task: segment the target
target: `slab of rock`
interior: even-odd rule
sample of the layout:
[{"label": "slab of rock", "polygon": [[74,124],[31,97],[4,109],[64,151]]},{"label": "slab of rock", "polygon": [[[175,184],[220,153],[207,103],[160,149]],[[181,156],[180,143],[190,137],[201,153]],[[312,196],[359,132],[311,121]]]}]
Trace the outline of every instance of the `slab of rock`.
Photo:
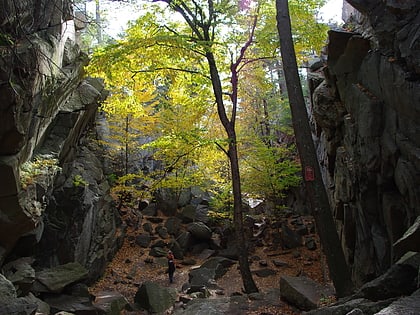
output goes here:
[{"label": "slab of rock", "polygon": [[196,220],[199,221],[206,223],[210,222],[209,221],[208,212],[209,210],[209,206],[207,205],[198,205],[196,211]]},{"label": "slab of rock", "polygon": [[258,277],[267,277],[275,275],[277,273],[273,270],[268,268],[264,268],[262,269],[261,269],[253,271]]},{"label": "slab of rock", "polygon": [[205,261],[201,266],[202,268],[206,268],[213,269],[215,272],[215,279],[217,279],[221,277],[227,272],[229,267],[230,267],[236,263],[235,261],[224,257],[213,257]]},{"label": "slab of rock", "polygon": [[36,313],[36,312],[45,314],[49,314],[49,306],[45,303],[35,297],[34,295],[30,294],[28,296],[22,297],[17,298],[17,294],[15,288],[12,283],[8,280],[0,273],[0,314],[15,315],[32,315]]},{"label": "slab of rock", "polygon": [[153,227],[151,223],[149,222],[145,222],[142,226],[144,231],[150,233],[154,232],[153,231]]},{"label": "slab of rock", "polygon": [[0,305],[0,314],[15,315],[33,315],[36,313],[38,305],[36,303],[30,302],[25,301],[20,299],[13,299]]},{"label": "slab of rock", "polygon": [[202,222],[193,222],[188,225],[187,229],[191,234],[193,237],[199,240],[204,240],[202,241],[210,240],[212,236],[212,232],[210,228],[205,224]]},{"label": "slab of rock", "polygon": [[272,263],[277,267],[290,267],[290,265],[286,262],[276,259],[272,260]]},{"label": "slab of rock", "polygon": [[220,298],[216,299],[196,299],[191,301],[187,304],[185,309],[179,309],[175,310],[174,315],[223,315],[228,314],[230,303],[230,298]]},{"label": "slab of rock", "polygon": [[416,288],[416,284],[414,280],[418,274],[418,270],[409,265],[394,264],[388,269],[386,273],[362,286],[356,295],[359,297],[363,297],[373,301],[383,300],[394,297],[411,294]]},{"label": "slab of rock", "polygon": [[141,234],[136,236],[135,239],[135,243],[140,246],[144,248],[148,248],[150,244],[151,240],[150,234],[146,233],[148,234]]},{"label": "slab of rock", "polygon": [[165,239],[169,237],[169,232],[168,234],[167,228],[162,225],[158,225],[155,230],[158,235],[162,238]]},{"label": "slab of rock", "polygon": [[196,206],[192,205],[187,205],[180,211],[179,216],[183,223],[190,223],[196,220]]},{"label": "slab of rock", "polygon": [[420,252],[420,216],[418,216],[416,220],[412,226],[406,231],[402,237],[393,244],[394,249],[394,253],[396,257],[401,257],[405,253],[409,251]]},{"label": "slab of rock", "polygon": [[194,286],[203,286],[211,288],[217,288],[217,286],[215,280],[215,271],[216,270],[207,268],[199,267],[201,268],[194,269],[189,272],[189,283]]},{"label": "slab of rock", "polygon": [[168,248],[172,251],[174,256],[176,260],[180,260],[184,259],[184,254],[183,250],[179,244],[176,240],[171,240],[168,245]]},{"label": "slab of rock", "polygon": [[125,297],[119,292],[99,292],[96,296],[95,300],[93,304],[97,308],[104,311],[108,315],[120,315],[122,311],[129,304]]},{"label": "slab of rock", "polygon": [[285,223],[282,226],[282,231],[281,235],[283,243],[283,245],[287,248],[291,249],[296,248],[302,246],[303,242],[302,240],[302,236],[288,227]]},{"label": "slab of rock", "polygon": [[198,268],[194,269],[189,272],[189,281],[191,285],[201,286],[205,286],[211,288],[218,288],[216,283],[216,279],[220,278],[227,272],[229,267],[233,265],[236,261],[222,257],[212,257],[206,261]]},{"label": "slab of rock", "polygon": [[[358,298],[343,303],[339,302],[331,306],[317,309],[309,311],[304,313],[306,315],[347,315],[353,313],[352,315],[360,314],[361,310],[362,314],[374,314],[380,311],[384,308],[388,306],[392,301],[387,300],[378,302],[374,302],[363,298]],[[386,315],[391,315],[391,313]]]},{"label": "slab of rock", "polygon": [[5,301],[11,300],[17,298],[17,293],[15,288],[13,284],[5,277],[1,274],[0,275],[0,304]]},{"label": "slab of rock", "polygon": [[416,290],[411,296],[401,298],[379,312],[374,315],[390,315],[388,314],[397,315],[413,315],[420,314],[420,289]]},{"label": "slab of rock", "polygon": [[173,306],[176,300],[177,294],[176,289],[170,288],[162,287],[156,283],[148,281],[143,283],[135,294],[134,301],[138,306],[151,312],[159,313],[163,312]]},{"label": "slab of rock", "polygon": [[326,288],[311,279],[306,277],[302,277],[282,276],[280,279],[280,291],[281,297],[296,306],[300,309],[308,311],[317,308],[322,297],[331,295],[333,293],[331,288]]},{"label": "slab of rock", "polygon": [[34,261],[34,259],[30,257],[23,257],[11,262],[6,264],[2,267],[4,274],[15,286],[19,288],[19,295],[22,296],[28,293],[30,288],[35,280],[35,271],[31,265]]},{"label": "slab of rock", "polygon": [[181,221],[179,218],[175,217],[170,217],[166,220],[165,225],[166,228],[168,233],[172,235],[178,235],[179,231],[181,227]]},{"label": "slab of rock", "polygon": [[167,250],[163,249],[165,248],[158,247],[154,247],[149,251],[149,255],[155,257],[165,257],[167,254]]},{"label": "slab of rock", "polygon": [[156,216],[157,212],[157,208],[155,203],[152,203],[147,206],[141,211],[143,215],[148,216]]},{"label": "slab of rock", "polygon": [[103,313],[93,305],[91,300],[87,297],[82,297],[67,295],[61,294],[63,295],[49,296],[43,300],[50,305],[51,309],[51,313],[54,314],[60,311],[64,311],[77,314],[91,315],[95,315]]},{"label": "slab of rock", "polygon": [[67,285],[80,281],[86,278],[88,274],[88,270],[78,263],[75,262],[57,266],[50,269],[44,270],[36,273],[36,279],[47,288],[49,291],[57,293],[61,292]]}]

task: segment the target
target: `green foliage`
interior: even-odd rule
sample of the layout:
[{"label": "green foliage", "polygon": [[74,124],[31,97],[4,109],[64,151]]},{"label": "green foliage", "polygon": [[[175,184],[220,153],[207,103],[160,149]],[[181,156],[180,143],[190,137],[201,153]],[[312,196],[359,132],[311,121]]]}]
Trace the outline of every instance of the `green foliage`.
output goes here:
[{"label": "green foliage", "polygon": [[40,155],[35,157],[32,161],[28,161],[21,165],[20,170],[20,180],[22,188],[25,189],[30,185],[38,181],[40,178],[51,177],[62,169],[58,166],[58,159],[50,155]]},{"label": "green foliage", "polygon": [[214,187],[214,189],[212,192],[213,197],[210,203],[210,205],[211,209],[215,212],[221,212],[232,213],[233,209],[233,197],[230,185],[226,182],[225,185]]},{"label": "green foliage", "polygon": [[229,224],[232,222],[233,216],[232,212],[215,211],[211,210],[209,211],[208,212],[208,217],[211,224],[212,225],[224,225]]},{"label": "green foliage", "polygon": [[261,198],[269,200],[275,200],[282,197],[289,188],[299,186],[301,182],[300,169],[301,171],[300,163],[294,158],[295,150],[293,147],[279,146],[268,146],[259,139],[251,138],[249,142],[245,143],[241,151],[243,152],[241,158],[243,162],[241,170],[242,183],[244,191],[252,198]]},{"label": "green foliage", "polygon": [[74,187],[87,186],[88,184],[88,182],[80,175],[78,174],[73,177],[73,185]]},{"label": "green foliage", "polygon": [[0,33],[0,46],[12,46],[14,43],[14,41],[11,35],[9,34],[4,33]]},{"label": "green foliage", "polygon": [[329,28],[326,24],[320,23],[316,20],[316,15],[320,8],[324,5],[326,1],[310,0],[291,0],[289,3],[289,9],[293,33],[293,41],[295,45],[296,57],[297,61],[300,62],[307,60],[308,56],[319,55],[322,48],[326,44],[327,32]]},{"label": "green foliage", "polygon": [[113,186],[116,182],[118,178],[119,177],[115,174],[113,173],[108,175],[107,176],[107,180],[110,186]]},{"label": "green foliage", "polygon": [[[247,9],[238,7],[237,1],[225,0],[214,2],[215,19],[209,21],[205,14],[209,1],[197,1],[197,13],[202,19],[194,22],[208,27],[211,40],[206,42],[181,19],[170,19],[173,12],[155,4],[145,3],[144,14],[127,30],[125,37],[95,51],[91,63],[87,69],[90,75],[103,77],[111,94],[102,108],[106,115],[111,132],[103,144],[110,148],[118,165],[125,165],[127,172],[131,157],[140,150],[147,150],[162,166],[162,170],[146,174],[139,174],[134,184],[120,179],[116,182],[115,191],[131,191],[128,185],[138,185],[137,180],[146,184],[151,190],[165,187],[179,189],[191,186],[202,186],[208,188],[228,186],[230,168],[223,150],[227,150],[228,144],[217,114],[206,56],[206,52],[211,51],[217,59],[219,75],[221,79],[227,108],[232,109],[231,64],[241,53],[241,48],[249,36],[250,25],[254,17],[258,18],[254,36],[238,70],[239,88],[238,132],[243,181],[243,192],[248,195],[272,198],[283,193],[288,188],[299,184],[298,168],[293,149],[274,145],[278,132],[290,132],[290,114],[287,102],[278,87],[279,50],[275,18],[274,1],[257,1]],[[319,50],[324,43],[326,28],[316,23],[315,13],[322,3],[318,1],[291,0],[292,18],[296,31],[296,48],[301,60]],[[219,192],[213,205],[214,209],[228,209],[232,205],[228,191]],[[175,10],[179,2],[171,1],[170,6]],[[140,139],[148,139],[142,146],[138,145]],[[125,174],[121,169],[116,174]]]},{"label": "green foliage", "polygon": [[136,174],[130,173],[123,176],[118,177],[111,188],[111,194],[117,199],[125,198],[125,203],[135,207],[135,202],[140,199],[149,199],[152,195],[150,190],[147,190],[143,187],[147,187],[147,178],[141,174]]}]

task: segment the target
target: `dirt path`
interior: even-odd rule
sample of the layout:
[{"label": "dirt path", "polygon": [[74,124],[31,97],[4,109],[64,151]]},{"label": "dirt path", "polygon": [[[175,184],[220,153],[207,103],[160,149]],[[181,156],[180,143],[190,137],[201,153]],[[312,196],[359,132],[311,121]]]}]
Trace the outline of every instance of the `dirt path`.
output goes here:
[{"label": "dirt path", "polygon": [[[130,227],[122,247],[108,266],[103,277],[89,289],[94,295],[102,291],[116,291],[124,295],[130,303],[133,303],[135,294],[139,286],[146,281],[152,281],[164,286],[176,288],[178,292],[182,292],[182,286],[188,282],[188,274],[191,269],[198,266],[203,262],[196,256],[185,257],[196,261],[196,265],[183,265],[182,261],[177,261],[177,268],[174,279],[174,283],[170,284],[166,271],[166,258],[157,258],[148,256],[149,249],[142,248],[134,243],[135,236],[142,232],[141,227],[138,231]],[[324,282],[323,272],[325,268],[322,261],[318,243],[317,250],[309,250],[303,247],[292,250],[270,250],[266,247],[259,247],[249,256],[254,260],[251,264],[251,269],[254,273],[258,270],[268,268],[276,272],[272,275],[267,277],[260,277],[254,274],[254,279],[260,291],[265,292],[279,287],[279,280],[281,275],[305,275],[320,283]],[[229,296],[233,293],[242,292],[242,282],[237,264],[234,264],[222,278],[217,281],[218,286],[224,289],[224,296]],[[246,314],[282,314],[297,315],[302,313],[282,301],[281,305],[274,308],[269,305],[255,311],[251,311]],[[127,312],[123,314],[138,315],[148,314],[147,312]]]}]

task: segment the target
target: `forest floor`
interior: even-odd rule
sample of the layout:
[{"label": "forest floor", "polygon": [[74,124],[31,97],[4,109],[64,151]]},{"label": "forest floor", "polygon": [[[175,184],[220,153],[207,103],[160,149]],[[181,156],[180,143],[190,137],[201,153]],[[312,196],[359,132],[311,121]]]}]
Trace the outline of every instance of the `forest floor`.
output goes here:
[{"label": "forest floor", "polygon": [[[141,283],[148,281],[152,281],[166,287],[174,287],[181,294],[183,285],[188,282],[188,276],[190,269],[199,267],[204,260],[200,255],[186,256],[184,260],[192,259],[197,263],[193,265],[185,265],[182,261],[178,261],[174,279],[174,283],[170,284],[166,272],[166,260],[148,256],[149,249],[142,248],[134,242],[135,236],[142,232],[142,228],[136,229],[129,226],[122,246],[108,266],[102,278],[89,288],[93,295],[103,292],[115,291],[121,293],[130,303],[134,303],[134,297]],[[318,237],[314,234],[317,244],[317,250],[309,250],[304,246],[289,250],[271,250],[266,247],[256,247],[255,251],[250,253],[249,257],[259,257],[250,264],[251,272],[264,268],[275,270],[275,274],[267,277],[259,277],[254,274],[253,278],[260,292],[265,293],[274,288],[279,288],[279,280],[281,275],[296,276],[306,276],[322,284],[329,282],[325,260],[320,250]],[[224,296],[229,296],[234,293],[241,293],[243,287],[237,262],[228,271],[224,276],[216,281],[219,287],[223,288]],[[303,313],[283,300],[278,302],[276,306],[267,305],[245,313],[249,315],[271,314],[298,315]],[[125,311],[125,315],[147,315],[148,311]],[[273,264],[273,260],[282,261],[282,266],[278,267]],[[266,266],[262,267],[260,262],[265,262]]]}]

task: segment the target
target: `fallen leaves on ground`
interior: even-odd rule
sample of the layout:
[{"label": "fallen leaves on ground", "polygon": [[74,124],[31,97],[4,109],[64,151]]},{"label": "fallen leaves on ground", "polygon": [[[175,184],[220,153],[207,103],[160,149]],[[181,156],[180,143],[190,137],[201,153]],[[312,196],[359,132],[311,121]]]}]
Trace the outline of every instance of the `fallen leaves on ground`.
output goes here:
[{"label": "fallen leaves on ground", "polygon": [[[178,261],[174,279],[174,283],[170,284],[166,272],[166,258],[155,258],[148,255],[149,249],[142,248],[134,242],[135,236],[142,232],[141,228],[137,229],[129,227],[122,246],[105,270],[104,276],[89,289],[93,295],[103,291],[116,291],[124,295],[130,303],[134,303],[134,297],[141,283],[148,281],[153,281],[163,286],[174,287],[180,292],[183,284],[188,283],[188,274],[191,268],[197,267],[203,262],[196,256],[189,256],[185,258],[192,258],[197,262],[197,266],[187,266]],[[279,280],[281,275],[296,276],[306,276],[320,283],[325,283],[329,280],[327,276],[327,268],[324,257],[321,253],[318,239],[315,234],[317,250],[309,250],[304,246],[290,250],[271,250],[267,247],[257,247],[249,255],[251,262],[250,266],[253,273],[257,270],[267,268],[274,270],[276,274],[266,277],[258,277],[254,273],[253,277],[260,292],[267,292],[272,289],[279,287]],[[234,293],[243,293],[243,287],[238,264],[234,264],[223,277],[217,280],[217,285],[224,289],[224,295],[229,296]],[[280,307],[268,305],[248,312],[248,315],[272,314],[299,315],[300,311],[282,300]],[[127,312],[124,314],[147,314],[147,312]],[[281,262],[281,266],[276,266],[273,261]],[[146,261],[152,259],[152,263]]]}]

